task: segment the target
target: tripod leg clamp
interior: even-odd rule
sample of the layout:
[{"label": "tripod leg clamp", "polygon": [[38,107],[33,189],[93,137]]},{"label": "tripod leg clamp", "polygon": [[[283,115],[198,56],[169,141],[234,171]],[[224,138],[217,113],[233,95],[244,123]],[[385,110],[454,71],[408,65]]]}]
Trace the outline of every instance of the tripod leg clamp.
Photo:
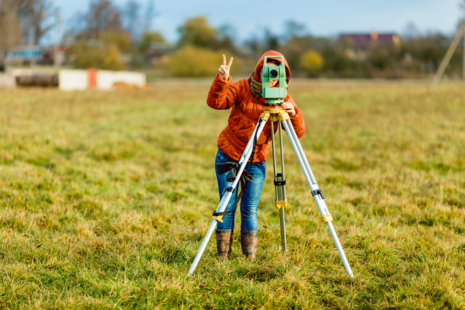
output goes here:
[{"label": "tripod leg clamp", "polygon": [[221,195],[222,197],[228,190],[228,192],[232,192],[233,190],[233,188],[229,186],[227,187],[226,187]]},{"label": "tripod leg clamp", "polygon": [[331,215],[332,214],[327,213],[329,214],[327,214],[323,216],[322,217],[324,222],[326,223],[332,221],[333,219]]},{"label": "tripod leg clamp", "polygon": [[232,212],[230,211],[219,212],[215,211],[214,213],[213,211],[213,216],[212,218],[222,223],[223,223],[222,217]]},{"label": "tripod leg clamp", "polygon": [[286,200],[284,201],[275,201],[275,205],[277,209],[279,209],[283,207],[287,207],[287,202]]},{"label": "tripod leg clamp", "polygon": [[223,218],[222,214],[221,216],[213,216],[212,218],[218,221],[219,222],[223,223],[222,216]]},{"label": "tripod leg clamp", "polygon": [[290,118],[290,117],[286,110],[282,109],[282,110],[280,108],[279,112],[279,115],[278,120],[283,121],[289,120]]},{"label": "tripod leg clamp", "polygon": [[260,115],[260,119],[266,122],[266,120],[267,122],[270,116],[270,112],[266,110]]},{"label": "tripod leg clamp", "polygon": [[313,196],[320,195],[321,198],[324,199],[325,199],[325,198],[321,189],[318,189],[314,190],[311,192]]}]

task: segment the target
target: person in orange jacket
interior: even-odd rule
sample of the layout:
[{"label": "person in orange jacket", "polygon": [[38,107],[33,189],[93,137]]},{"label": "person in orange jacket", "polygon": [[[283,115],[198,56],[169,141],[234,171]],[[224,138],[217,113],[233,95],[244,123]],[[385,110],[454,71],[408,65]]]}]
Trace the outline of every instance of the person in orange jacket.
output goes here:
[{"label": "person in orange jacket", "polygon": [[[218,167],[227,162],[238,162],[252,134],[260,116],[266,107],[265,100],[261,95],[262,87],[261,81],[263,64],[265,56],[283,56],[279,52],[271,50],[264,53],[258,62],[254,71],[247,79],[241,79],[233,83],[230,71],[233,61],[233,57],[226,65],[226,58],[223,54],[223,63],[220,67],[210,88],[207,99],[207,104],[212,108],[222,110],[231,108],[228,124],[218,137],[218,149],[215,162],[215,168],[220,198],[227,185],[226,174],[220,174]],[[252,259],[256,258],[258,242],[258,233],[257,210],[266,172],[266,160],[269,154],[269,148],[268,144],[271,139],[271,126],[269,121],[264,128],[258,140],[254,157],[250,159],[251,163],[246,165],[246,171],[253,174],[253,179],[242,189],[243,193],[240,204],[241,218],[241,243],[243,255]],[[218,222],[216,232],[217,248],[220,258],[228,258],[231,253],[238,186],[237,186],[225,210],[231,212],[223,217],[223,222]],[[301,112],[288,92],[282,106],[288,113],[298,138],[302,137],[305,132],[304,120]],[[271,58],[266,59],[269,65],[280,65],[281,58]],[[284,58],[288,83],[290,82],[291,73],[287,62]],[[269,87],[276,86],[277,81],[270,81]],[[275,123],[275,132],[278,127]]]}]

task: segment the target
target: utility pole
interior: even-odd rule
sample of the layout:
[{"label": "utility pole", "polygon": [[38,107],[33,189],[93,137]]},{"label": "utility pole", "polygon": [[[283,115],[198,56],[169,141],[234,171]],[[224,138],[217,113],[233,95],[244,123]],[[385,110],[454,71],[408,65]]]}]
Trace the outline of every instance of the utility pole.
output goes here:
[{"label": "utility pole", "polygon": [[[446,68],[450,61],[456,49],[462,38],[462,34],[465,38],[464,24],[462,24],[459,28],[455,36],[453,41],[450,46],[445,56],[440,65],[440,66],[433,79],[433,85],[437,85],[442,77]],[[463,72],[465,75],[465,51],[463,58],[464,56]]]},{"label": "utility pole", "polygon": [[[462,81],[465,85],[465,16],[464,16],[459,27],[455,36],[452,43],[447,51],[445,56],[440,65],[432,81],[433,85],[437,85],[442,77],[446,68],[449,63],[461,40],[463,37],[463,41],[462,72]],[[462,0],[459,6],[465,15],[465,1],[465,0]]]}]

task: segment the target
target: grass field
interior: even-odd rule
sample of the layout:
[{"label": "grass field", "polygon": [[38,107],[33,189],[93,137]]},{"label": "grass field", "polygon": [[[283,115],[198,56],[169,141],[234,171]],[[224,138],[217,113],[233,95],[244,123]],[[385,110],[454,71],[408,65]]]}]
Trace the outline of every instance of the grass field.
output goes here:
[{"label": "grass field", "polygon": [[289,88],[305,117],[307,131],[301,142],[334,219],[334,225],[355,275],[354,281],[347,277],[326,225],[322,221],[289,142],[285,144],[288,201],[287,218],[289,253],[280,252],[279,218],[274,203],[274,189],[270,161],[258,214],[260,231],[258,259],[252,262],[245,260],[240,251],[239,232],[236,229],[232,259],[223,263],[216,258],[216,243],[212,239],[193,277],[185,276],[209,224],[218,199],[214,169],[217,136],[227,123],[228,111],[214,111],[205,104],[209,83],[171,84],[160,85],[151,90],[133,91],[61,93],[53,90],[0,91],[0,309],[85,308],[109,309],[130,308],[148,309],[181,308],[229,309],[278,308],[359,309],[465,309],[465,94],[463,85],[449,84],[434,88],[421,83],[375,83],[365,82],[300,84]]}]

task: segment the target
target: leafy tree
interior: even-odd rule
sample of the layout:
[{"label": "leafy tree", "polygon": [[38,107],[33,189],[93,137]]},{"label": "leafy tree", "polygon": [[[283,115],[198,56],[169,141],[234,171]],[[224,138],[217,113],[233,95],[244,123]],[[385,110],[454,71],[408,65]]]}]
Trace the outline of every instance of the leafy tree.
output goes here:
[{"label": "leafy tree", "polygon": [[115,45],[105,46],[106,45],[95,46],[81,43],[76,45],[72,47],[70,52],[76,57],[72,65],[76,68],[80,68],[85,69],[92,68],[112,70],[120,70],[122,66],[120,62],[121,55],[118,49]]},{"label": "leafy tree", "polygon": [[218,60],[222,57],[213,51],[203,48],[197,47],[190,45],[185,45],[185,46],[177,50],[171,57],[167,67],[168,71],[175,76],[189,76],[193,77],[202,76],[210,76],[215,75],[218,68]]},{"label": "leafy tree", "polygon": [[182,47],[186,45],[190,45],[200,47],[208,47],[208,45],[217,40],[218,34],[217,30],[209,24],[207,18],[204,16],[198,16],[200,17],[189,18],[181,27],[177,28],[180,33],[180,38],[178,44],[179,47]]},{"label": "leafy tree", "polygon": [[146,51],[150,46],[152,43],[157,42],[165,42],[165,40],[163,36],[160,32],[154,31],[148,31],[143,34],[143,35],[139,44],[139,50],[142,52]]},{"label": "leafy tree", "polygon": [[321,56],[324,49],[329,48],[334,48],[333,44],[330,39],[324,38],[317,38],[310,35],[304,35],[306,36],[299,37],[295,36],[290,38],[283,46],[280,50],[286,55],[286,58],[291,68],[295,68],[298,69],[300,65],[300,59],[301,55],[310,50],[318,52]]},{"label": "leafy tree", "polygon": [[[213,76],[217,73],[220,62],[221,64],[222,54],[226,51],[214,51],[204,48],[188,45],[187,45],[175,51],[176,52],[171,56],[167,65],[167,69],[169,73],[175,76],[193,77],[208,76]],[[234,57],[234,64],[231,69],[231,73],[234,73],[238,71],[241,65],[239,57]]]},{"label": "leafy tree", "polygon": [[307,71],[309,75],[314,75],[319,72],[323,68],[324,64],[324,61],[322,57],[319,53],[314,50],[311,50],[301,55],[300,60],[300,64],[301,68]]},{"label": "leafy tree", "polygon": [[100,44],[107,46],[112,46],[116,47],[119,51],[124,53],[128,53],[132,52],[133,48],[133,47],[130,35],[126,32],[125,32],[106,31],[108,32],[103,33],[102,35]]},{"label": "leafy tree", "polygon": [[[435,72],[443,58],[451,42],[451,38],[440,33],[431,33],[413,40],[405,41],[403,43],[402,51],[411,55],[414,59],[422,64],[424,71],[431,72]],[[460,52],[458,49],[452,58],[449,70],[460,63]]]},{"label": "leafy tree", "polygon": [[181,35],[177,45],[180,48],[187,45],[195,46],[209,49],[217,51],[222,50],[228,51],[234,53],[238,53],[234,43],[234,39],[235,31],[233,27],[227,24],[223,25],[218,29],[215,28],[209,24],[207,18],[204,16],[200,16],[189,19],[180,27],[178,29]]},{"label": "leafy tree", "polygon": [[395,58],[394,52],[386,46],[375,46],[368,50],[367,60],[370,67],[376,70],[383,71],[388,70],[393,68],[393,62]]},{"label": "leafy tree", "polygon": [[122,60],[122,53],[131,53],[133,49],[131,39],[129,34],[125,32],[120,32],[108,31],[102,34],[98,44],[93,44],[83,41],[73,46],[69,51],[74,57],[73,66],[77,68],[90,68],[114,70],[118,70],[122,68],[121,58]]},{"label": "leafy tree", "polygon": [[323,70],[330,76],[347,77],[358,77],[367,75],[366,66],[364,62],[354,60],[347,56],[347,50],[344,46],[336,45],[328,45],[323,48],[322,54],[322,58],[326,60],[324,64]]}]

